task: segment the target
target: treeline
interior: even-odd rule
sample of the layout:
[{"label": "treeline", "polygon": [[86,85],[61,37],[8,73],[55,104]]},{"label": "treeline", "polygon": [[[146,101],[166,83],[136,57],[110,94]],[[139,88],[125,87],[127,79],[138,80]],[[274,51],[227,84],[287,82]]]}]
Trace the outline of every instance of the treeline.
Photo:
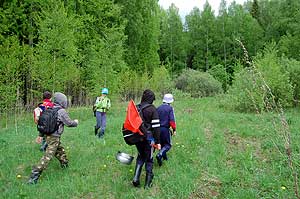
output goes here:
[{"label": "treeline", "polygon": [[[108,87],[112,93],[126,99],[139,96],[144,88],[149,87],[158,92],[167,92],[175,86],[186,92],[194,92],[191,96],[200,97],[205,96],[228,90],[240,69],[247,67],[244,52],[240,45],[240,41],[244,44],[250,57],[256,56],[270,43],[275,42],[276,56],[297,64],[300,56],[300,2],[296,0],[260,0],[249,1],[243,5],[234,3],[227,5],[225,0],[222,0],[218,13],[214,12],[209,4],[205,4],[202,10],[195,8],[186,16],[184,22],[178,14],[178,8],[172,5],[166,10],[159,7],[157,0],[85,0],[12,0],[8,1],[2,0],[0,4],[0,107],[1,111],[20,106],[32,107],[36,102],[41,100],[41,93],[46,90],[63,92],[68,95],[72,104],[79,105],[89,104],[91,99],[100,92],[102,87]],[[294,98],[300,95],[293,91]],[[291,84],[294,89],[298,86]],[[297,77],[295,83],[299,85]]]}]

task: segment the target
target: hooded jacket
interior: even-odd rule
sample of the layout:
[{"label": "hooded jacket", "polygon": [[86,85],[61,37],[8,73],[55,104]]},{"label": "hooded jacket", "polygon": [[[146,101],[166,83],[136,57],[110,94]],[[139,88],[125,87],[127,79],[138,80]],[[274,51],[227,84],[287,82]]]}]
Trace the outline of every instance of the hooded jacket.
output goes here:
[{"label": "hooded jacket", "polygon": [[144,108],[142,112],[144,121],[145,122],[148,124],[151,124],[151,130],[153,134],[154,139],[156,144],[160,144],[160,125],[159,116],[157,111],[154,105],[153,106],[153,102],[155,99],[155,94],[150,90],[148,89],[144,91],[143,94],[140,105],[138,106],[143,107],[147,104],[151,104],[152,105],[145,108]]},{"label": "hooded jacket", "polygon": [[58,111],[58,118],[59,126],[58,130],[53,133],[52,136],[55,136],[60,137],[62,134],[64,130],[64,125],[68,126],[69,127],[75,127],[77,126],[77,122],[76,122],[70,118],[68,113],[66,112],[65,108],[67,108],[67,98],[63,93],[57,92],[54,95],[54,108],[60,108]]}]

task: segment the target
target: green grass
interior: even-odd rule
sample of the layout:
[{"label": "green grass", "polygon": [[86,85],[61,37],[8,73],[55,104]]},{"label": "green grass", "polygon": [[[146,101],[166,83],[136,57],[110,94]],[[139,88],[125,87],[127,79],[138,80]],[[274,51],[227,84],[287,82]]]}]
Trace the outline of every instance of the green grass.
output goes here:
[{"label": "green grass", "polygon": [[[94,131],[95,120],[90,108],[69,109],[71,118],[78,118],[80,123],[78,128],[66,128],[62,138],[62,144],[66,149],[70,164],[69,168],[62,170],[57,160],[53,159],[49,166],[42,175],[37,185],[30,186],[26,184],[32,166],[38,162],[42,155],[38,145],[34,143],[37,132],[31,116],[25,114],[18,118],[15,126],[12,118],[8,128],[0,128],[0,198],[126,198],[237,198],[294,198],[293,179],[284,154],[283,142],[275,132],[272,123],[274,117],[270,114],[260,115],[229,112],[219,108],[217,98],[193,99],[186,98],[176,100],[174,104],[177,123],[177,136],[173,138],[173,147],[169,153],[169,160],[160,168],[155,161],[153,187],[147,191],[142,188],[134,188],[131,184],[135,164],[124,165],[115,160],[115,155],[119,150],[136,156],[136,149],[124,143],[121,133],[121,128],[125,115],[126,103],[114,103],[111,111],[108,115],[107,129],[105,139],[105,143],[95,138]],[[299,112],[296,108],[288,111],[287,116],[291,122],[293,155],[295,156],[295,165],[298,171],[299,165],[299,151],[300,138],[298,133],[300,128]],[[143,185],[145,174],[144,169],[141,178]],[[273,144],[278,143],[278,148]],[[17,178],[18,174],[23,177]]]}]

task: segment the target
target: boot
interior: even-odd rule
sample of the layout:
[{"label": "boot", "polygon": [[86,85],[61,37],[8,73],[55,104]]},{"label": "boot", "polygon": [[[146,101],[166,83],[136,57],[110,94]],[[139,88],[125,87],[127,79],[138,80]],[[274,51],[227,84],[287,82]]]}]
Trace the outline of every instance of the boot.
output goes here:
[{"label": "boot", "polygon": [[140,186],[140,177],[142,169],[142,166],[144,166],[140,164],[136,164],[134,177],[132,182],[133,186],[138,187]]},{"label": "boot", "polygon": [[62,169],[67,168],[68,168],[68,161],[60,161],[60,164]]},{"label": "boot", "polygon": [[98,129],[95,125],[95,137],[98,133],[98,131],[99,127]]},{"label": "boot", "polygon": [[156,156],[157,161],[159,166],[162,166],[162,156],[158,153]]},{"label": "boot", "polygon": [[162,160],[168,160],[167,154],[165,154],[167,153],[163,154],[162,158],[164,159]]},{"label": "boot", "polygon": [[41,174],[41,171],[37,170],[38,169],[33,169],[30,177],[27,183],[30,184],[36,184]]},{"label": "boot", "polygon": [[104,130],[102,129],[100,129],[100,132],[98,136],[100,139],[104,138]]},{"label": "boot", "polygon": [[146,189],[151,187],[152,185],[152,180],[154,176],[154,174],[152,173],[146,173],[145,185],[144,188]]}]

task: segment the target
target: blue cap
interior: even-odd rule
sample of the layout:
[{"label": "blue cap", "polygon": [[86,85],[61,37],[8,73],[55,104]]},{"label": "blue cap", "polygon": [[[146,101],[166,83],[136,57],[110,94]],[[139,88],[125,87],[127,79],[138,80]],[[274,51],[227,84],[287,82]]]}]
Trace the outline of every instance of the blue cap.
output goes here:
[{"label": "blue cap", "polygon": [[108,89],[107,88],[103,88],[102,90],[102,94],[108,94]]}]

